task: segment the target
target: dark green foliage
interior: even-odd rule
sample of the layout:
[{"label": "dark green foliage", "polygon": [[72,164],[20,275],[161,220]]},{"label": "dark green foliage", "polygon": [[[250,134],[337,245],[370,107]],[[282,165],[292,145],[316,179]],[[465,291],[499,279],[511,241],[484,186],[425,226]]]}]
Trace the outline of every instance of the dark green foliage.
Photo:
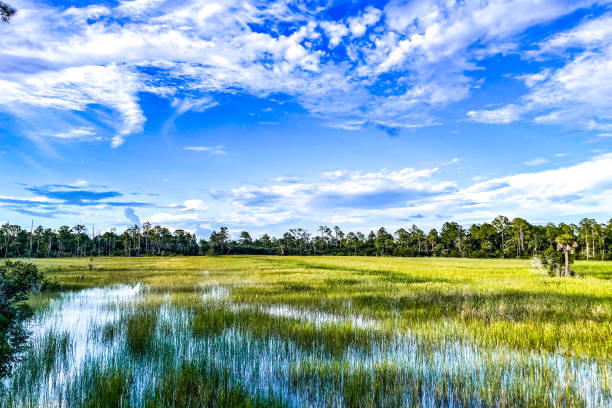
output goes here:
[{"label": "dark green foliage", "polygon": [[23,320],[31,315],[31,309],[24,303],[30,292],[39,290],[45,278],[35,264],[19,261],[6,261],[0,267],[0,377],[5,376],[10,370],[12,364],[15,360],[16,353],[20,351],[27,337],[22,325]]},{"label": "dark green foliage", "polygon": [[313,288],[309,285],[304,283],[298,282],[287,282],[283,284],[283,290],[289,292],[300,292],[309,291]]},{"label": "dark green foliage", "polygon": [[[166,228],[145,223],[141,227],[134,225],[120,234],[110,230],[92,238],[84,226],[62,226],[56,231],[39,226],[31,233],[17,225],[4,224],[0,228],[0,253],[7,257],[119,256],[164,255],[347,255],[419,257],[423,256],[489,258],[532,258],[548,248],[557,248],[556,238],[569,233],[576,236],[575,258],[580,259],[612,259],[612,219],[606,223],[599,223],[592,219],[582,219],[579,224],[562,224],[533,225],[521,218],[508,219],[504,216],[498,216],[492,221],[466,227],[456,222],[445,222],[439,230],[432,229],[427,233],[414,225],[409,228],[400,228],[395,232],[380,228],[365,235],[361,232],[344,232],[338,227],[321,226],[314,234],[301,228],[292,228],[277,239],[266,234],[255,240],[246,230],[240,233],[239,239],[235,240],[226,226],[212,232],[208,240],[202,239],[198,242],[195,235],[180,229],[171,232]],[[90,264],[90,270],[96,270],[93,260]]]},{"label": "dark green foliage", "polygon": [[7,23],[16,12],[16,10],[9,5],[3,2],[0,2],[0,18],[3,22]]},{"label": "dark green foliage", "polygon": [[540,253],[539,258],[542,262],[542,266],[546,269],[551,276],[559,276],[563,268],[564,262],[564,255],[563,253],[552,248],[548,248]]}]

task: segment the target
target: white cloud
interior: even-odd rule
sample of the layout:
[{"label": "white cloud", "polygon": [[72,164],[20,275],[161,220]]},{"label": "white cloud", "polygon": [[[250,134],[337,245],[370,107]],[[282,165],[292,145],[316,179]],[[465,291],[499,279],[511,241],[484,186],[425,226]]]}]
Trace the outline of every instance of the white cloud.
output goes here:
[{"label": "white cloud", "polygon": [[541,157],[539,157],[527,161],[526,160],[525,165],[530,166],[536,166],[544,164],[549,162],[549,160],[545,158]]},{"label": "white cloud", "polygon": [[89,185],[90,184],[87,180],[81,179],[80,179],[71,184],[72,185],[78,187],[84,187]]},{"label": "white cloud", "polygon": [[332,180],[341,178],[345,176],[346,175],[346,171],[338,170],[334,171],[323,172],[322,175],[325,178],[330,179]]},{"label": "white cloud", "polygon": [[[453,219],[460,222],[483,222],[491,219],[500,213],[532,219],[552,219],[567,216],[609,214],[609,203],[612,192],[609,187],[612,182],[612,153],[597,156],[580,164],[553,169],[523,173],[489,179],[476,178],[474,184],[460,189],[454,182],[435,179],[436,169],[423,169],[383,170],[371,173],[347,172],[344,178],[332,179],[326,177],[319,183],[239,187],[224,194],[213,195],[220,201],[228,203],[233,216],[225,218],[247,224],[256,213],[259,221],[266,219],[273,224],[287,220],[299,219],[299,225],[315,225],[322,220],[336,220],[354,224],[357,229],[372,225],[390,225],[413,214],[422,214],[419,224],[436,226],[439,222],[438,214],[453,214]],[[430,194],[401,199],[389,206],[379,205],[371,208],[368,204],[368,199],[379,193],[385,199],[393,200],[393,194],[404,191],[426,192]],[[282,211],[283,216],[271,221],[263,215],[278,211]],[[364,199],[355,205],[342,208],[351,198],[358,196]],[[319,204],[319,197],[333,197],[322,208]]]},{"label": "white cloud", "polygon": [[81,127],[79,128],[74,128],[64,132],[54,133],[50,133],[49,136],[55,138],[61,139],[80,140],[99,140],[99,138],[96,138],[96,133],[93,128],[87,127]]},{"label": "white cloud", "polygon": [[368,27],[373,25],[379,21],[382,15],[381,11],[377,9],[372,7],[368,7],[362,15],[357,17],[349,18],[348,21],[348,26],[351,33],[354,37],[360,37],[364,35]]},{"label": "white cloud", "polygon": [[494,211],[502,212],[508,209],[528,215],[551,216],[556,216],[586,213],[596,214],[609,211],[608,204],[609,200],[594,199],[594,194],[606,194],[607,188],[612,180],[612,173],[607,170],[612,167],[612,154],[603,154],[585,162],[576,165],[530,173],[525,173],[492,179],[482,183],[478,183],[457,193],[454,197],[474,200],[482,205],[492,207]]},{"label": "white cloud", "polygon": [[10,74],[0,81],[0,87],[3,91],[0,95],[0,105],[4,105],[6,109],[20,116],[29,116],[35,114],[30,107],[51,110],[84,111],[91,105],[109,106],[119,112],[120,122],[115,126],[116,131],[112,139],[112,146],[117,147],[123,143],[125,136],[141,130],[145,122],[145,118],[138,103],[136,94],[140,87],[137,75],[130,72],[124,68],[116,65],[106,66],[82,66],[63,69],[56,71],[43,71],[35,74],[27,75],[22,73],[16,74]]},{"label": "white cloud", "polygon": [[334,48],[338,46],[341,42],[344,37],[348,35],[349,31],[346,25],[342,23],[325,21],[320,23],[321,26],[325,31],[329,38],[329,42],[330,48]]},{"label": "white cloud", "polygon": [[498,109],[474,111],[470,111],[466,114],[472,121],[477,122],[491,124],[507,124],[519,120],[522,109],[515,105],[509,105]]},{"label": "white cloud", "polygon": [[170,105],[176,109],[176,115],[181,115],[189,111],[202,112],[206,110],[214,107],[219,104],[211,97],[205,95],[199,98],[186,98],[180,99],[175,97]]},{"label": "white cloud", "polygon": [[149,11],[157,6],[162,4],[165,0],[126,0],[120,2],[120,5],[116,7],[116,11],[127,17],[133,17],[142,14],[147,11]]},{"label": "white cloud", "polygon": [[215,155],[226,155],[228,154],[225,150],[224,146],[220,145],[216,146],[194,146],[184,147],[183,150],[198,152],[208,152]]},{"label": "white cloud", "polygon": [[589,20],[568,31],[554,35],[540,44],[538,49],[527,53],[527,55],[534,57],[538,57],[546,53],[561,53],[571,47],[593,48],[605,43],[609,43],[612,35],[612,15],[608,14],[607,14],[593,20]]},{"label": "white cloud", "polygon": [[175,224],[181,222],[201,222],[202,218],[199,214],[195,213],[177,213],[161,212],[144,218],[145,223],[147,221],[153,224],[160,224],[164,225]]},{"label": "white cloud", "polygon": [[[563,33],[557,34],[542,42],[537,50],[525,53],[529,57],[545,58],[551,54],[566,57],[563,65],[556,69],[546,68],[537,73],[519,77],[530,90],[520,101],[520,107],[515,104],[511,104],[492,111],[469,111],[468,116],[474,120],[489,123],[507,124],[520,119],[527,119],[539,124],[566,124],[593,130],[609,130],[612,126],[612,75],[612,38],[612,14],[605,14],[595,19],[587,21],[576,27]],[[570,54],[569,49],[575,50]]]},{"label": "white cloud", "polygon": [[323,174],[320,179],[308,183],[296,181],[289,183],[273,180],[256,185],[241,186],[225,191],[212,191],[212,199],[190,199],[177,206],[142,218],[153,223],[182,228],[194,228],[200,225],[225,225],[235,229],[277,233],[298,225],[314,230],[322,223],[333,223],[355,230],[367,231],[375,226],[383,225],[391,229],[415,223],[423,227],[438,227],[444,218],[464,223],[489,221],[501,213],[511,217],[519,216],[532,220],[557,220],[569,217],[575,219],[585,216],[596,217],[609,217],[612,179],[612,153],[601,154],[581,163],[549,169],[526,172],[488,179],[477,178],[470,184],[460,188],[455,182],[442,179],[436,168],[385,170],[371,172],[343,171],[340,178],[330,178]]},{"label": "white cloud", "polygon": [[[203,3],[196,1],[168,4],[162,0],[125,0],[115,7],[96,5],[64,9],[26,2],[0,40],[2,72],[0,106],[25,119],[33,106],[39,111],[63,113],[103,107],[114,111],[119,118],[107,118],[105,123],[113,129],[112,146],[120,146],[128,135],[142,131],[145,120],[138,98],[139,93],[148,92],[169,99],[179,115],[189,110],[202,111],[215,105],[212,94],[242,92],[263,98],[275,92],[290,95],[308,111],[338,128],[354,129],[373,124],[389,128],[411,128],[438,123],[433,113],[436,109],[468,97],[475,81],[465,73],[477,69],[479,60],[493,53],[511,49],[514,36],[531,26],[558,18],[593,1],[560,2],[553,0],[541,0],[536,8],[529,0],[476,2],[415,1],[392,1],[383,11],[369,7],[338,21],[318,21],[317,14],[281,1],[265,2],[233,0]],[[596,55],[584,55],[574,66],[551,74],[533,93],[533,104],[546,95],[554,100],[578,100],[585,106],[593,99],[605,121],[609,106],[602,102],[608,88],[592,88],[605,84],[606,59]],[[503,123],[514,120],[517,115],[503,110],[496,113],[474,113],[475,119],[492,120]],[[290,34],[272,34],[251,29],[252,25],[270,24],[291,25]],[[603,42],[607,35],[602,24],[589,30]],[[380,79],[388,72],[401,74],[389,83]],[[558,39],[546,49],[555,49],[571,41]],[[586,68],[598,66],[603,68],[598,72]],[[546,105],[555,109],[559,103],[552,102]],[[553,120],[542,115],[541,121]]]},{"label": "white cloud", "polygon": [[198,199],[194,199],[190,200],[187,200],[183,203],[186,210],[202,210],[206,209],[206,205],[205,204],[202,200]]}]

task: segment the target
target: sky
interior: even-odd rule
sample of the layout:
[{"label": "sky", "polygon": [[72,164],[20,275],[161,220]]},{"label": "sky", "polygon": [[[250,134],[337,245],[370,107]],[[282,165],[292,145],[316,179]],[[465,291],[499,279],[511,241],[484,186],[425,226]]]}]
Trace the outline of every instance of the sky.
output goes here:
[{"label": "sky", "polygon": [[130,0],[122,1],[10,1],[18,12],[9,24],[0,24],[0,220],[27,226],[32,222],[55,228],[80,223],[100,231],[146,222],[185,229],[204,237],[223,224],[236,234],[242,230],[280,234],[293,226],[315,231],[319,225],[338,225],[347,230],[368,232],[381,226],[393,230],[415,224],[428,229],[452,220],[466,225],[487,221],[500,214],[525,218],[534,223],[576,222],[585,216],[606,222],[612,215],[612,1],[528,0],[255,1],[247,0],[201,1]]}]

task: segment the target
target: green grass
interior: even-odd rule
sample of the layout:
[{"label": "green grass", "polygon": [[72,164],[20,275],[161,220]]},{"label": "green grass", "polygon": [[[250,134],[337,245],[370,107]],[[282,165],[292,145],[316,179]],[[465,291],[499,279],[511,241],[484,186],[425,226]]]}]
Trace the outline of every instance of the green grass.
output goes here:
[{"label": "green grass", "polygon": [[[577,278],[555,278],[533,269],[530,261],[433,258],[299,257],[234,257],[96,258],[91,272],[88,259],[43,259],[35,261],[66,291],[138,283],[147,288],[134,299],[120,298],[102,307],[97,314],[112,316],[86,329],[94,351],[81,368],[72,367],[67,359],[78,338],[51,330],[30,349],[10,382],[11,397],[0,401],[7,406],[45,406],[44,395],[61,393],[68,406],[174,407],[221,406],[225,407],[290,406],[324,401],[323,406],[371,407],[388,406],[422,406],[424,394],[438,407],[459,401],[464,406],[594,406],[588,398],[612,398],[612,263],[593,261],[575,263]],[[65,301],[61,292],[34,297],[30,302],[41,319]],[[39,395],[40,385],[53,380],[62,368],[73,373],[70,381]],[[591,396],[585,394],[583,381],[587,381]]]},{"label": "green grass", "polygon": [[[126,342],[131,353],[138,355],[144,355],[151,347],[155,334],[158,318],[156,309],[145,306],[137,306],[126,318]],[[105,334],[110,337],[108,328]]]},{"label": "green grass", "polygon": [[61,258],[36,261],[66,288],[81,288],[113,284],[142,282],[158,292],[193,293],[194,286],[203,281],[232,287],[232,300],[243,303],[272,304],[287,304],[338,313],[350,313],[373,317],[388,326],[400,327],[428,338],[455,336],[487,346],[502,344],[518,349],[560,351],[565,354],[606,359],[612,355],[612,262],[580,261],[574,267],[580,277],[571,279],[549,277],[532,271],[530,261],[432,258],[312,257],[264,257],[233,256],[229,257],[113,258],[95,258],[95,271],[88,271],[89,259]]}]

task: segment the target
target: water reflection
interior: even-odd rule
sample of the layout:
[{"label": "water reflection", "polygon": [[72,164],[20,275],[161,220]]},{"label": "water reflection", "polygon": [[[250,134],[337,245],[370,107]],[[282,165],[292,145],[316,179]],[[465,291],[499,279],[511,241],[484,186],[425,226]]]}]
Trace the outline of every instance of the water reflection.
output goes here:
[{"label": "water reflection", "polygon": [[[74,388],[90,386],[80,377],[93,366],[125,367],[132,374],[130,404],[141,408],[146,392],[154,388],[162,373],[187,361],[206,361],[214,367],[229,371],[231,381],[254,395],[272,396],[290,406],[348,406],[351,383],[362,384],[362,395],[377,381],[391,381],[393,403],[402,406],[482,407],[491,399],[490,393],[500,396],[518,393],[527,401],[536,401],[544,395],[552,406],[569,391],[581,398],[580,404],[589,407],[612,406],[610,365],[603,367],[596,362],[571,359],[552,353],[521,353],[509,350],[484,350],[473,345],[450,340],[434,345],[423,343],[410,334],[396,333],[383,342],[374,337],[368,348],[348,346],[341,356],[332,355],[317,343],[308,348],[281,333],[258,337],[241,327],[229,327],[206,336],[194,336],[192,328],[194,315],[190,309],[176,306],[168,295],[160,295],[156,302],[148,303],[150,295],[142,285],[121,285],[67,293],[52,301],[48,309],[37,314],[27,327],[33,332],[28,351],[12,376],[4,382],[5,390],[0,398],[1,406],[69,407],[66,395],[86,395],[86,391]],[[249,310],[267,314],[272,318],[291,319],[316,326],[352,324],[355,328],[377,330],[377,322],[358,316],[342,316],[284,305],[248,305],[231,303],[229,288],[218,286],[203,289],[200,299],[212,310],[218,308],[233,313]],[[150,339],[145,353],[137,354],[129,347],[128,328],[130,319],[140,319],[143,312],[148,319],[154,319],[147,334]],[[374,400],[375,405],[382,405],[385,400]]]}]

